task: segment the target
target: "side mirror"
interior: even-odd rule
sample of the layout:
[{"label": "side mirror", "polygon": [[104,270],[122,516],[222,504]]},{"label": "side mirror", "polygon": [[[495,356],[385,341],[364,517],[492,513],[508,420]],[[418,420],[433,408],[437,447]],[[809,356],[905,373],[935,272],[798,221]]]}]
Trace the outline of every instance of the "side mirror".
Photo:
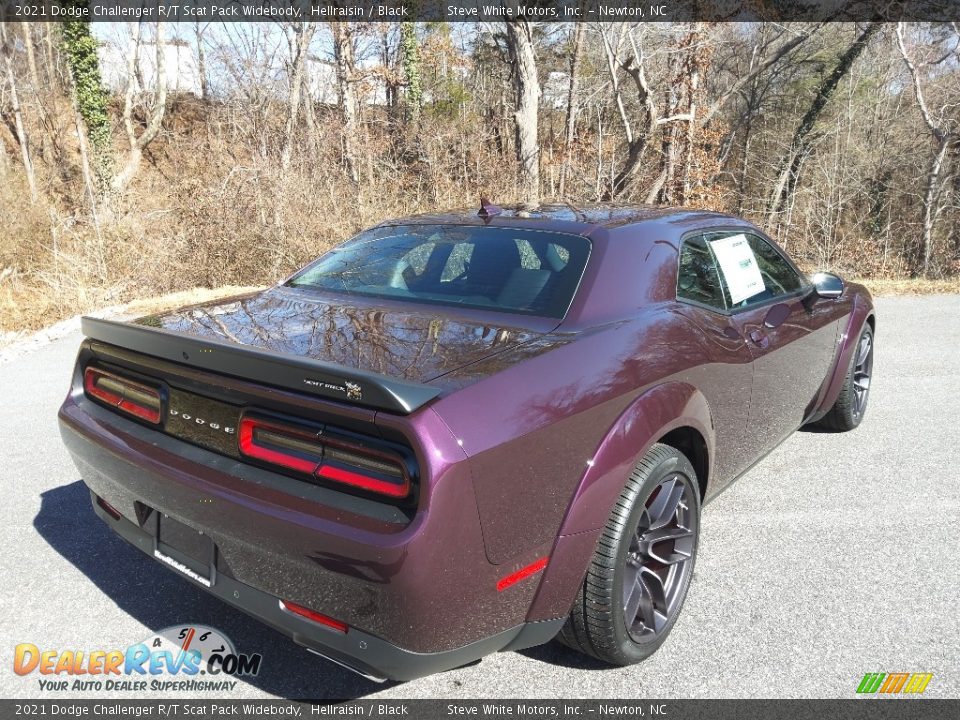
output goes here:
[{"label": "side mirror", "polygon": [[826,272],[816,272],[811,279],[816,295],[822,298],[835,299],[840,297],[844,290],[844,282],[840,277],[832,273]]}]

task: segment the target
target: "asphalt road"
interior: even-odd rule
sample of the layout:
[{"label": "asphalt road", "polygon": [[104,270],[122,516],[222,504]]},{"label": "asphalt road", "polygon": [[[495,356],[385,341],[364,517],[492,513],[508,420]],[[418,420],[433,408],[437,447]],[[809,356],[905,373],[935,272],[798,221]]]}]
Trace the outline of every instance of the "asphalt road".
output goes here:
[{"label": "asphalt road", "polygon": [[867,416],[860,429],[848,434],[797,433],[705,510],[699,558],[687,603],[671,637],[655,656],[638,667],[607,670],[557,645],[491,656],[476,665],[405,684],[375,685],[311,655],[281,636],[203,593],[115,538],[92,513],[85,489],[59,440],[56,418],[80,336],[72,335],[0,366],[0,465],[4,470],[0,604],[0,696],[41,697],[36,674],[22,678],[11,671],[14,645],[27,641],[48,649],[112,649],[143,640],[159,628],[182,623],[202,623],[222,629],[242,651],[264,655],[262,674],[222,697],[607,697],[636,698],[741,697],[851,697],[864,672],[933,672],[926,696],[960,698],[960,465],[957,461],[960,386],[960,296],[879,298],[875,380]]}]

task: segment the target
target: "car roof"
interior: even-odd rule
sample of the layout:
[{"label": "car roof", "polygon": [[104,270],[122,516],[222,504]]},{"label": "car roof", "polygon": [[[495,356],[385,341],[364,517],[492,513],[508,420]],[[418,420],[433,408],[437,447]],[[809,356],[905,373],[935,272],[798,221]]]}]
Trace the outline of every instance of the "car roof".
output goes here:
[{"label": "car roof", "polygon": [[577,205],[562,203],[543,204],[534,208],[524,205],[510,205],[492,208],[492,213],[486,217],[481,216],[476,208],[451,210],[439,213],[428,213],[393,219],[382,222],[377,226],[450,224],[457,225],[488,225],[500,227],[527,228],[556,231],[587,235],[599,228],[616,228],[655,220],[660,221],[707,220],[740,220],[734,216],[721,213],[696,209],[652,205],[599,202]]}]

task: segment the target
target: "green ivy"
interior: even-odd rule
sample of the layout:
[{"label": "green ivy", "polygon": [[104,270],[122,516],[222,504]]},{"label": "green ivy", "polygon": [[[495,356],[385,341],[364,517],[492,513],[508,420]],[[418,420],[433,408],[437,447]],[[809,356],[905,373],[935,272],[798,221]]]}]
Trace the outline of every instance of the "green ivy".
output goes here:
[{"label": "green ivy", "polygon": [[[419,50],[416,35],[414,22],[404,21],[400,25],[402,62],[407,84],[407,106],[408,116],[415,122],[419,116],[423,95],[421,79]],[[415,4],[410,1],[411,14],[415,13]]]},{"label": "green ivy", "polygon": [[[89,142],[93,152],[94,172],[102,191],[109,185],[113,169],[111,124],[108,107],[108,94],[103,86],[97,51],[98,43],[91,33],[89,21],[66,21],[61,24],[62,48],[70,71],[79,112],[86,125]],[[61,0],[62,5],[88,9],[90,0]]]}]

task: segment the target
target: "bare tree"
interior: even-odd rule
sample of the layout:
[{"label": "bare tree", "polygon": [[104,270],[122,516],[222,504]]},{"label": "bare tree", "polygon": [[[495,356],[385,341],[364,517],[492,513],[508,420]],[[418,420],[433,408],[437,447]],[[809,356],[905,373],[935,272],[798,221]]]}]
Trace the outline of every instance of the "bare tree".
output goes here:
[{"label": "bare tree", "polygon": [[127,81],[123,113],[123,121],[126,132],[129,148],[123,167],[115,177],[113,183],[114,190],[120,192],[125,190],[138,172],[145,148],[155,140],[161,129],[166,109],[167,85],[164,38],[165,34],[165,23],[157,22],[155,40],[156,59],[154,71],[154,99],[145,128],[137,135],[133,116],[137,85],[136,78],[138,74],[141,39],[141,23],[132,24],[132,48],[128,58]]},{"label": "bare tree", "polygon": [[737,95],[744,87],[756,81],[758,77],[768,72],[779,62],[791,54],[819,30],[822,24],[806,30],[796,33],[793,37],[774,47],[774,43],[782,37],[788,34],[787,30],[782,30],[773,41],[764,43],[760,45],[754,44],[750,51],[750,63],[748,71],[739,75],[739,77],[724,88],[701,116],[699,121],[702,126],[709,124],[731,99]]},{"label": "bare tree", "polygon": [[[658,124],[664,125],[661,159],[661,171],[657,180],[657,195],[662,203],[684,205],[688,196],[692,180],[691,175],[698,109],[697,101],[703,65],[702,40],[700,23],[691,23],[688,28],[684,28],[676,52],[671,53],[667,111],[666,116],[658,120]],[[652,197],[652,188],[647,197]]]},{"label": "bare tree", "polygon": [[520,167],[520,183],[523,202],[531,206],[538,206],[540,197],[540,149],[538,136],[539,106],[541,94],[530,24],[524,19],[512,19],[506,22],[506,39],[513,71],[516,108],[514,113],[517,157]]},{"label": "bare tree", "polygon": [[23,165],[31,195],[31,200],[35,203],[38,198],[36,179],[29,145],[29,141],[17,90],[17,82],[12,59],[13,47],[12,43],[8,42],[6,23],[0,23],[0,44],[2,48],[7,82],[10,88],[10,97],[17,138],[20,148]]},{"label": "bare tree", "polygon": [[[601,34],[609,75],[614,104],[623,129],[627,152],[618,170],[603,193],[605,199],[613,199],[622,193],[632,179],[651,140],[659,119],[659,112],[647,75],[642,40],[638,41],[634,34],[635,28],[624,22],[618,26],[601,25]],[[636,123],[628,112],[620,78],[620,70],[625,71],[633,83],[640,115],[640,121]],[[625,54],[627,43],[630,47],[630,55]]]},{"label": "bare tree", "polygon": [[[670,57],[669,73],[673,80],[666,92],[667,106],[662,110],[648,75],[647,64],[649,60],[644,51],[644,34],[649,30],[639,25],[622,24],[616,31],[603,27],[602,36],[614,101],[623,129],[627,147],[626,156],[604,192],[605,199],[614,199],[627,190],[641,164],[642,159],[659,131],[661,135],[660,170],[646,193],[645,202],[652,203],[658,198],[668,203],[674,199],[670,191],[677,168],[678,153],[686,140],[692,145],[696,108],[694,99],[699,83],[699,69],[695,57],[688,52],[690,45],[696,45],[697,29],[688,34],[688,47],[682,47]],[[621,70],[632,80],[640,120],[635,122],[628,109],[620,80]],[[680,126],[685,123],[688,129],[685,133]],[[684,169],[679,177],[686,178],[687,173]],[[690,156],[688,152],[684,157],[689,162]]]},{"label": "bare tree", "polygon": [[780,213],[784,210],[797,183],[801,166],[811,146],[811,133],[834,91],[874,35],[881,27],[880,22],[870,22],[841,56],[833,70],[820,84],[808,109],[796,128],[791,142],[781,160],[779,172],[769,199],[767,208],[768,214],[773,215]]},{"label": "bare tree", "polygon": [[33,87],[35,91],[39,89],[40,85],[32,34],[32,25],[29,23],[21,23],[21,27],[25,50],[26,48],[29,69]]},{"label": "bare tree", "polygon": [[300,109],[300,104],[304,94],[304,82],[309,49],[316,29],[316,25],[308,21],[286,23],[287,34],[290,51],[290,61],[288,65],[288,89],[287,112],[281,160],[281,165],[284,170],[288,169],[290,165],[293,146],[295,142],[295,128]]},{"label": "bare tree", "polygon": [[934,241],[934,228],[939,212],[937,205],[937,199],[941,189],[943,166],[949,149],[956,140],[955,134],[948,125],[945,116],[934,117],[930,110],[924,94],[921,78],[916,64],[911,58],[904,43],[903,32],[904,23],[900,22],[896,28],[896,36],[900,53],[911,77],[914,94],[923,120],[935,143],[935,151],[928,167],[924,201],[923,236],[923,274],[929,277],[931,270],[931,263]]},{"label": "bare tree", "polygon": [[400,44],[401,60],[406,86],[405,102],[406,108],[406,118],[414,127],[418,127],[423,99],[423,90],[422,86],[420,50],[414,22],[406,21],[400,23]]},{"label": "bare tree", "polygon": [[351,180],[355,183],[359,182],[359,176],[356,146],[358,127],[358,111],[355,87],[356,79],[356,65],[352,30],[348,22],[330,22],[334,43],[334,56],[339,103],[343,127],[344,162]]},{"label": "bare tree", "polygon": [[201,88],[201,99],[207,101],[210,97],[209,79],[206,61],[206,56],[204,35],[209,25],[196,21],[194,24],[194,30],[197,49],[197,66]]},{"label": "bare tree", "polygon": [[570,157],[575,137],[580,77],[580,67],[582,63],[583,51],[583,36],[586,23],[577,21],[574,25],[569,67],[569,76],[564,133],[563,158],[559,182],[559,195],[564,198],[566,189],[566,180],[570,167]]},{"label": "bare tree", "polygon": [[[662,202],[683,201],[691,183],[690,170],[697,131],[708,126],[732,98],[746,85],[785,59],[815,32],[816,28],[801,32],[780,43],[772,42],[752,46],[750,67],[733,80],[699,113],[697,102],[702,77],[702,49],[708,41],[702,37],[702,29],[695,23],[682,31],[682,40],[670,51],[667,72],[668,87],[661,93],[666,97],[666,107],[661,108],[660,91],[651,81],[648,67],[652,59],[645,51],[645,35],[652,31],[650,26],[624,23],[617,26],[601,25],[600,30],[615,108],[621,123],[627,148],[625,156],[604,194],[608,200],[619,196],[628,188],[658,132],[662,134],[659,171],[646,192],[645,202],[653,202],[659,198]],[[625,72],[632,82],[635,95],[636,117],[631,114],[621,81],[620,72]],[[658,37],[657,45],[672,46]],[[787,31],[782,31],[774,40],[779,40]]]}]

